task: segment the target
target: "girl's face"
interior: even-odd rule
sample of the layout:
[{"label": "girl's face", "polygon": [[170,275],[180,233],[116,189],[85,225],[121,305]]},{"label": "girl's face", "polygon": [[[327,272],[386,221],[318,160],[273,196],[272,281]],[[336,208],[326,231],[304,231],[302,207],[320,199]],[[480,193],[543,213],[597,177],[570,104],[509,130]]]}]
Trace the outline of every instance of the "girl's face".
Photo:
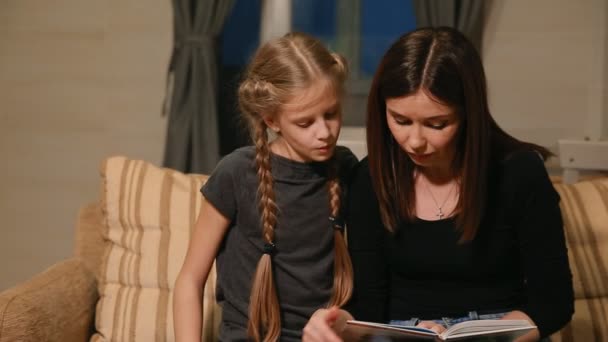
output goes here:
[{"label": "girl's face", "polygon": [[386,99],[386,114],[388,126],[395,140],[418,167],[433,172],[449,172],[451,164],[455,154],[455,139],[459,125],[459,119],[453,109],[432,99],[423,91],[419,90],[414,94],[402,97]]},{"label": "girl's face", "polygon": [[308,88],[297,91],[286,104],[282,106],[274,116],[265,118],[266,124],[279,136],[271,145],[271,151],[286,158],[301,162],[326,161],[333,155],[341,126],[341,112],[338,98],[331,82],[324,79],[316,82]]}]

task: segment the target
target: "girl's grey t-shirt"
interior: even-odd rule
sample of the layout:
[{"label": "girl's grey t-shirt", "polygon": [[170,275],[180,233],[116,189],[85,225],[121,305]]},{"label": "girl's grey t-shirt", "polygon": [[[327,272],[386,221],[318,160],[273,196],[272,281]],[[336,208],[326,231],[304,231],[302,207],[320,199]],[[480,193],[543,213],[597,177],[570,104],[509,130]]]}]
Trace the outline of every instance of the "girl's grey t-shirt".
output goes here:
[{"label": "girl's grey t-shirt", "polygon": [[[330,223],[329,197],[327,183],[327,163],[301,163],[271,153],[271,167],[274,180],[273,186],[278,207],[278,220],[275,230],[276,253],[273,257],[273,268],[282,315],[281,341],[301,341],[303,328],[314,311],[328,304],[332,291],[334,252],[333,229]],[[220,329],[220,340],[225,341],[247,340],[248,308],[253,276],[258,262],[263,253],[264,241],[261,234],[261,222],[258,204],[258,180],[255,163],[255,147],[247,146],[236,150],[222,159],[201,190],[206,199],[221,213],[232,221],[217,256],[217,299],[222,307],[222,321]],[[344,180],[358,160],[346,147],[337,147],[335,151],[344,195],[345,191]]]}]

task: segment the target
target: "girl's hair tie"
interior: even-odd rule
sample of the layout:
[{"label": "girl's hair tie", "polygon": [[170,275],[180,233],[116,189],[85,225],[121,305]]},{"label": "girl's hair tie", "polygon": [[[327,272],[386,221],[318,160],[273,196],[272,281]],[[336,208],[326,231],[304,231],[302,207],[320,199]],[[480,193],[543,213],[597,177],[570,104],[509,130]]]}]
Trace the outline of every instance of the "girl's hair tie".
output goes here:
[{"label": "girl's hair tie", "polygon": [[263,251],[264,254],[268,254],[272,256],[275,254],[276,254],[276,247],[274,243],[268,243],[268,242],[264,244]]},{"label": "girl's hair tie", "polygon": [[344,225],[345,227],[344,221],[342,218],[333,216],[330,216],[329,219],[331,221],[333,229],[339,230],[340,232],[344,232]]}]

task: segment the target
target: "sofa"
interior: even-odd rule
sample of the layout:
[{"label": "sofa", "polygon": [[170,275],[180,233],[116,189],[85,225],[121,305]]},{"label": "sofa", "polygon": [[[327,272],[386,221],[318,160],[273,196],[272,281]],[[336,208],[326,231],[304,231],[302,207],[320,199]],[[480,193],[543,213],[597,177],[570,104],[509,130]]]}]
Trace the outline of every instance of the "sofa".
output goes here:
[{"label": "sofa", "polygon": [[[161,168],[144,161],[119,156],[106,159],[100,167],[100,198],[96,202],[83,205],[77,219],[73,257],[56,264],[25,282],[0,293],[0,341],[174,341],[172,315],[172,287],[186,252],[188,242],[201,201],[199,190],[206,179],[204,175],[184,174],[173,170]],[[571,266],[574,278],[576,312],[571,323],[551,337],[553,341],[608,341],[608,176],[564,185],[556,179],[554,185],[560,195]],[[216,341],[221,312],[215,301],[215,273],[213,269],[205,287],[203,309],[203,341]]]}]

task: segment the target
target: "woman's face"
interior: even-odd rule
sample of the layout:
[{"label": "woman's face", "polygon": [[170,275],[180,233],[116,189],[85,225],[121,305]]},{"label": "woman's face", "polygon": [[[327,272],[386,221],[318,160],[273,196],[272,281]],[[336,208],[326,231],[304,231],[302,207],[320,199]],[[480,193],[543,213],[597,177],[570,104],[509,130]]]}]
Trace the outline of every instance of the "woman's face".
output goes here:
[{"label": "woman's face", "polygon": [[408,155],[415,164],[421,168],[436,172],[449,172],[455,153],[455,138],[458,132],[459,120],[455,110],[431,99],[424,91],[420,90],[413,94],[402,97],[386,99],[386,114],[388,126],[395,140]]}]

